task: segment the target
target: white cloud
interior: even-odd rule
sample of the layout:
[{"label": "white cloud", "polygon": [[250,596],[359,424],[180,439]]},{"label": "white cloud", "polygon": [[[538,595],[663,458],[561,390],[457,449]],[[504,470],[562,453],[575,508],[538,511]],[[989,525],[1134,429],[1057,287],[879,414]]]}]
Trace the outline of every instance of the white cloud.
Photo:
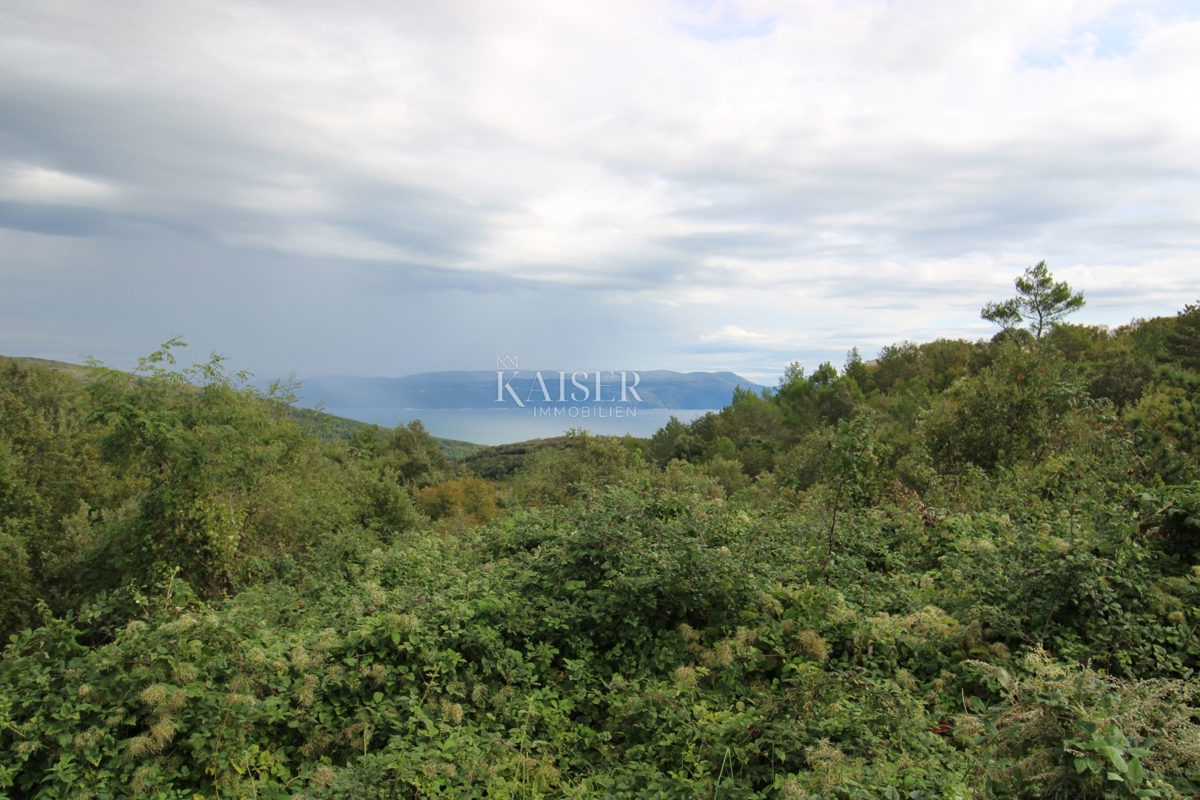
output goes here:
[{"label": "white cloud", "polygon": [[0,200],[28,203],[38,203],[60,205],[102,205],[116,194],[115,189],[106,183],[54,170],[23,164],[14,164],[0,170]]},{"label": "white cloud", "polygon": [[764,334],[749,332],[735,325],[726,325],[711,334],[701,336],[700,340],[705,343],[716,342],[737,342],[741,343],[761,341],[767,338]]},{"label": "white cloud", "polygon": [[[0,223],[46,234],[106,235],[116,216],[265,259],[297,255],[341,270],[354,263],[393,269],[401,285],[417,268],[470,291],[483,279],[558,291],[597,290],[630,309],[659,308],[682,316],[678,344],[738,342],[775,358],[780,349],[936,335],[974,335],[979,305],[1010,290],[1012,275],[1044,257],[1106,313],[1167,311],[1200,294],[1200,107],[1189,100],[1200,80],[1200,22],[1185,3],[1107,0],[726,2],[493,0],[457,3],[255,3],[187,0],[170,4],[70,2],[12,5],[0,11],[0,145],[12,161],[0,171],[0,201],[90,209],[108,216],[15,214]],[[750,319],[759,335],[725,322]]]}]

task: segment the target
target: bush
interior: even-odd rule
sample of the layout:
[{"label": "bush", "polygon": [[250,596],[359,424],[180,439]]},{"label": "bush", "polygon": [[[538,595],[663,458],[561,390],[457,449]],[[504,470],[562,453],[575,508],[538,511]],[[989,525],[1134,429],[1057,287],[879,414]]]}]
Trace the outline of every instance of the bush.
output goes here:
[{"label": "bush", "polygon": [[436,520],[460,517],[475,525],[485,524],[500,513],[495,501],[495,490],[486,482],[477,476],[470,476],[423,489],[416,493],[415,500],[417,508],[432,520]]}]

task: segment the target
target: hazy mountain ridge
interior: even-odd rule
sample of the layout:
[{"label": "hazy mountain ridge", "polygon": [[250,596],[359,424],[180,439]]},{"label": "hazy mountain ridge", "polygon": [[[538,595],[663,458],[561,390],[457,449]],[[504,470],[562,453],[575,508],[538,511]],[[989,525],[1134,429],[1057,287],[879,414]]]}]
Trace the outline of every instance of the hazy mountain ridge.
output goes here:
[{"label": "hazy mountain ridge", "polygon": [[[504,371],[505,386],[511,387],[513,393],[503,390],[503,401],[498,401],[498,370],[487,371],[447,371],[422,373],[396,378],[376,378],[332,375],[312,377],[301,381],[298,391],[301,405],[346,409],[363,408],[430,409],[472,409],[517,407],[513,394],[527,406],[548,404],[535,377],[536,370]],[[699,372],[683,373],[667,370],[637,371],[636,396],[627,391],[625,404],[645,408],[682,409],[720,408],[728,405],[737,386],[759,391],[762,387],[732,372]],[[552,401],[578,404],[595,403],[595,372],[578,381],[587,389],[587,395],[571,382],[572,373],[568,372],[561,387],[559,370],[540,370]],[[621,399],[621,372],[603,371],[602,376],[602,403],[614,403]],[[635,387],[634,371],[626,371],[626,387]]]}]

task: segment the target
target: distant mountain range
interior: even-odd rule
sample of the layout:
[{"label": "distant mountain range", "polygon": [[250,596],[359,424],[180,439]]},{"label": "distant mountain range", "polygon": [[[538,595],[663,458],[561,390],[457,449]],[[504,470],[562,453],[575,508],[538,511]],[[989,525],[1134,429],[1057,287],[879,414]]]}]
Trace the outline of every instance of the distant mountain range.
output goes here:
[{"label": "distant mountain range", "polygon": [[[311,408],[320,405],[343,412],[352,409],[484,409],[596,404],[596,373],[577,373],[542,370],[540,383],[535,370],[507,370],[499,380],[496,371],[451,371],[422,373],[396,378],[376,378],[341,376],[321,376],[304,379],[299,389],[300,405]],[[731,372],[703,372],[681,373],[667,370],[600,372],[600,404],[666,409],[719,409],[729,404],[738,385],[758,392],[763,388]]]}]

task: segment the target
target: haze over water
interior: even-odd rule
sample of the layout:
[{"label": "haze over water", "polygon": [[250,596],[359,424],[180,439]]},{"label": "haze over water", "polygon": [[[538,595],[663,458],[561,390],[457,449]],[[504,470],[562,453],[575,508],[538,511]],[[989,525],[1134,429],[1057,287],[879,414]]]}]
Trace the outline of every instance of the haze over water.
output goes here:
[{"label": "haze over water", "polygon": [[649,437],[673,416],[687,423],[710,409],[691,410],[679,409],[636,409],[636,415],[620,418],[540,417],[533,414],[531,409],[500,408],[496,409],[436,409],[414,410],[357,408],[349,409],[325,408],[326,413],[392,428],[419,419],[431,434],[443,438],[492,445],[559,436],[572,428],[581,428],[600,435]]}]

